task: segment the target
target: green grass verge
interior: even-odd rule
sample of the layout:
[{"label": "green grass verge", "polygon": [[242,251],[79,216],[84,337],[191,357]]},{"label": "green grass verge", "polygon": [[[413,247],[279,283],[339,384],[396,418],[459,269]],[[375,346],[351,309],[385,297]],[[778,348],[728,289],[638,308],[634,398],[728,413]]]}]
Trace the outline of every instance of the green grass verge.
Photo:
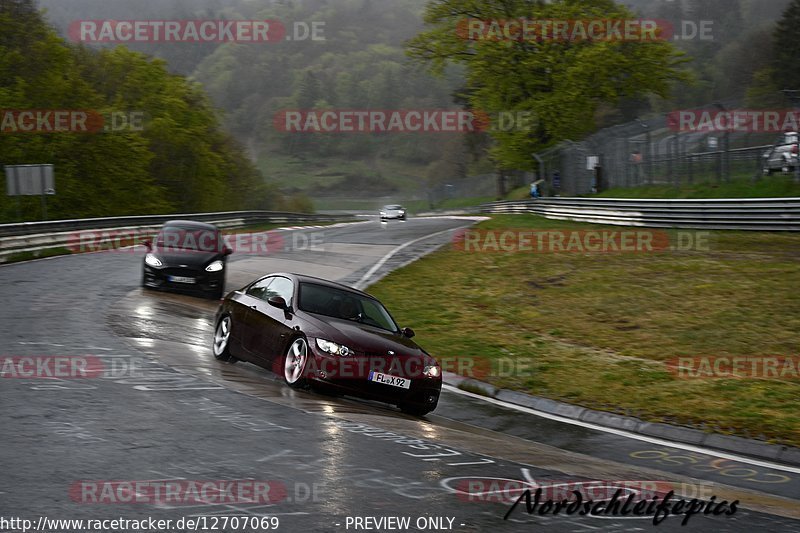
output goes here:
[{"label": "green grass verge", "polygon": [[716,198],[737,198],[800,197],[800,184],[795,183],[794,176],[790,175],[775,174],[771,176],[764,176],[754,183],[751,177],[736,177],[727,183],[723,182],[718,184],[713,181],[709,181],[676,187],[665,185],[646,185],[628,188],[615,188],[604,191],[596,196],[614,198],[680,198],[693,199]]},{"label": "green grass verge", "polygon": [[6,264],[33,260],[38,259],[63,255],[67,255],[73,253],[68,248],[62,247],[58,247],[56,248],[47,249],[36,251],[31,251],[12,253],[0,260],[0,264]]},{"label": "green grass verge", "polygon": [[350,159],[336,157],[316,158],[304,158],[272,153],[266,153],[259,158],[256,165],[268,179],[270,183],[274,183],[281,187],[291,187],[300,189],[310,196],[314,196],[316,188],[329,186],[340,182],[348,176],[360,176],[383,179],[388,183],[397,186],[401,191],[416,190],[419,186],[419,177],[425,174],[426,166],[386,158]]},{"label": "green grass verge", "polygon": [[[473,362],[473,376],[496,385],[597,409],[640,417],[646,420],[688,425],[714,431],[800,445],[800,416],[797,409],[800,379],[679,379],[667,370],[666,361],[677,356],[724,356],[797,355],[800,324],[800,235],[796,234],[710,231],[708,250],[648,253],[470,253],[446,248],[393,273],[369,290],[388,305],[400,323],[416,329],[419,343],[438,358],[451,362],[456,358]],[[529,215],[498,215],[478,226],[484,229],[522,228],[537,229],[599,229],[603,226],[549,220]]]}]

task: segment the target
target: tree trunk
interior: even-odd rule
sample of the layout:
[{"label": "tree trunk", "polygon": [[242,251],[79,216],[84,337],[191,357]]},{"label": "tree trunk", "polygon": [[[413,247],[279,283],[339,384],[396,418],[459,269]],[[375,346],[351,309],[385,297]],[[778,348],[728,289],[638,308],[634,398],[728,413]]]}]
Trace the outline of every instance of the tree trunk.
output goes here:
[{"label": "tree trunk", "polygon": [[504,171],[499,171],[497,174],[497,200],[502,200],[505,195],[505,185],[506,177]]}]

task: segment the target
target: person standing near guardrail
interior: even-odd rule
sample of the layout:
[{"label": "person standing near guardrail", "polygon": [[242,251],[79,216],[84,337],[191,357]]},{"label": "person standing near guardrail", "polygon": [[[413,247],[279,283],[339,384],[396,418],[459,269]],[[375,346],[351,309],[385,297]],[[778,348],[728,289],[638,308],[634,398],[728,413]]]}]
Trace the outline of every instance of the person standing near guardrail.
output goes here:
[{"label": "person standing near guardrail", "polygon": [[592,187],[592,193],[597,193],[602,192],[603,188],[603,182],[602,184],[603,177],[603,173],[601,165],[599,163],[594,166],[594,171]]},{"label": "person standing near guardrail", "polygon": [[539,184],[543,182],[545,180],[541,179],[531,183],[530,194],[531,198],[536,199],[541,197],[541,194],[539,188]]}]

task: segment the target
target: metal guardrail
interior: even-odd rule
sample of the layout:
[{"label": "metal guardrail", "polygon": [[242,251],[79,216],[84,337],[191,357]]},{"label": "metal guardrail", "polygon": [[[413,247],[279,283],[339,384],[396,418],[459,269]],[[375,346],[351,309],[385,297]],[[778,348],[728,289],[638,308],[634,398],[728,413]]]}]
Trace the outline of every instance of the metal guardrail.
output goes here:
[{"label": "metal guardrail", "polygon": [[225,212],[182,214],[130,216],[76,219],[68,220],[0,224],[0,237],[62,231],[70,231],[152,225],[160,225],[167,221],[176,219],[191,220],[213,223],[240,219],[249,224],[268,222],[282,223],[308,221],[333,221],[340,220],[342,216],[269,211],[233,211]]},{"label": "metal guardrail", "polygon": [[800,198],[704,199],[700,200],[682,199],[666,200],[648,199],[574,198],[547,198],[532,200],[495,202],[481,205],[472,211],[480,213],[533,213],[552,219],[578,221],[612,225],[701,229],[721,229],[755,231],[800,231]]},{"label": "metal guardrail", "polygon": [[114,217],[6,224],[0,224],[0,263],[5,262],[11,254],[26,252],[34,252],[67,247],[76,244],[78,233],[90,231],[128,232],[140,235],[155,234],[159,227],[165,222],[176,219],[201,221],[214,224],[223,229],[234,229],[261,223],[275,223],[279,224],[321,222],[333,222],[353,220],[352,215],[330,215],[261,211],[236,211],[230,212],[160,215]]}]

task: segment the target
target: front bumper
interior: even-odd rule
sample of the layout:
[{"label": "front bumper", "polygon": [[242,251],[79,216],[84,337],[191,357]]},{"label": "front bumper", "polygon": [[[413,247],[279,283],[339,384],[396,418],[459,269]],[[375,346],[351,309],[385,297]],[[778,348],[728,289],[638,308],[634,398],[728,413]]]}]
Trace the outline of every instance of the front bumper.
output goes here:
[{"label": "front bumper", "polygon": [[[225,279],[225,268],[217,272],[209,272],[201,270],[173,267],[167,267],[155,268],[145,263],[143,269],[143,285],[150,288],[192,293],[215,293],[223,290]],[[189,283],[174,281],[174,277],[190,278],[194,279],[194,283]]]},{"label": "front bumper", "polygon": [[[366,356],[346,357],[335,356],[323,353],[315,346],[310,349],[314,357],[310,359],[307,374],[308,379],[339,391],[374,400],[397,405],[409,405],[426,408],[432,410],[437,406],[443,383],[441,377],[429,377],[422,374],[423,365],[407,364],[408,360],[398,358],[393,361],[383,357],[370,357]],[[373,371],[408,379],[411,385],[408,389],[371,381],[370,376]]]}]

